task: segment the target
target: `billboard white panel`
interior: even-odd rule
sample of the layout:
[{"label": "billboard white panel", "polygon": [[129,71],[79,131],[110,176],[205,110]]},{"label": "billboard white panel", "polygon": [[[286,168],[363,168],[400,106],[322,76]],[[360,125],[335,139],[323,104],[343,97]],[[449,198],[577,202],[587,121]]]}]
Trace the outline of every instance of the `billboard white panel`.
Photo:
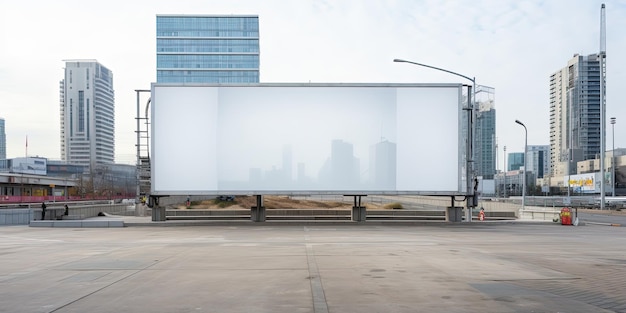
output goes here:
[{"label": "billboard white panel", "polygon": [[221,194],[463,194],[461,171],[461,85],[313,84],[198,85],[172,85],[152,84],[152,195]]},{"label": "billboard white panel", "polygon": [[217,88],[167,88],[163,89],[159,88],[152,94],[152,168],[152,186],[160,190],[186,190],[195,191],[218,190],[217,179],[217,158],[216,154],[217,140]]}]

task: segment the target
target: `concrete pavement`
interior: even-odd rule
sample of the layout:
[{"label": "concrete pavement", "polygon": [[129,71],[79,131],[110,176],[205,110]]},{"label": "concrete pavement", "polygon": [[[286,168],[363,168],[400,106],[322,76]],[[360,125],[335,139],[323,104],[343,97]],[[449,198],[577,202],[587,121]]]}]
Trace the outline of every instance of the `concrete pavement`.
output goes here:
[{"label": "concrete pavement", "polygon": [[493,223],[408,225],[384,224],[278,224],[233,223],[229,225],[195,226],[100,228],[35,228],[24,226],[0,226],[0,251],[2,258],[0,269],[0,312],[349,312],[626,312],[626,228],[593,226],[571,227],[553,224]]}]

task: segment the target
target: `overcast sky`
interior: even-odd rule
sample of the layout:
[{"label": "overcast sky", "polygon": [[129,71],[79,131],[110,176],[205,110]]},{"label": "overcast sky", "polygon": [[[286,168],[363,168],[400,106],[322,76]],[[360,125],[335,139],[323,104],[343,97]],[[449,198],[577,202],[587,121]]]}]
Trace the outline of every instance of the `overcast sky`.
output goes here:
[{"label": "overcast sky", "polygon": [[63,76],[64,59],[95,59],[113,71],[116,102],[116,161],[131,164],[135,161],[136,89],[148,89],[156,79],[156,14],[257,14],[260,22],[261,82],[352,82],[375,83],[427,83],[468,82],[456,76],[418,66],[391,62],[396,57],[443,68],[475,78],[478,84],[494,87],[499,148],[498,167],[502,168],[502,147],[507,145],[507,152],[524,151],[524,131],[514,120],[519,119],[528,126],[528,145],[549,145],[549,75],[568,65],[567,61],[576,53],[587,55],[598,52],[600,37],[600,5],[606,3],[607,33],[607,149],[611,149],[611,128],[608,117],[617,116],[615,147],[626,147],[626,97],[623,90],[626,76],[626,1],[567,0],[531,1],[509,0],[386,0],[299,0],[219,0],[135,1],[37,0],[33,1],[3,1],[0,5],[0,116],[6,120],[7,158],[25,156],[25,140],[28,135],[28,155],[60,159],[59,104],[59,81]]}]

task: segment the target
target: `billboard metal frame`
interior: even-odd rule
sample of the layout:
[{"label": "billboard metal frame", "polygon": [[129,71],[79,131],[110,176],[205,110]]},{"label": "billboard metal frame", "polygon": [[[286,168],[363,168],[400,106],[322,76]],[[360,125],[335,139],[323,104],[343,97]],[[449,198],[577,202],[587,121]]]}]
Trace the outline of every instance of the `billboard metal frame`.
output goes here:
[{"label": "billboard metal frame", "polygon": [[[155,140],[155,128],[160,126],[154,122],[154,108],[159,106],[158,100],[155,96],[155,89],[163,87],[202,87],[235,88],[239,87],[254,88],[289,87],[304,87],[308,88],[329,87],[355,87],[378,88],[458,88],[458,115],[449,123],[458,123],[458,135],[457,148],[458,160],[457,169],[458,175],[457,190],[444,191],[430,190],[378,190],[374,189],[354,190],[296,190],[284,189],[262,190],[227,190],[155,190],[155,174],[159,175],[156,161],[151,160],[152,185],[151,190],[151,196],[200,195],[316,195],[348,195],[355,196],[378,195],[417,195],[450,196],[454,199],[455,196],[473,196],[471,176],[469,182],[467,175],[472,175],[470,155],[472,147],[470,142],[472,133],[473,121],[471,116],[467,116],[467,121],[463,121],[463,115],[469,112],[466,101],[470,102],[464,96],[464,88],[467,87],[468,96],[471,94],[471,88],[464,84],[420,84],[356,83],[270,83],[248,84],[167,84],[152,83],[151,94],[152,108],[150,124],[152,132],[150,138],[151,142],[150,149],[160,148]],[[151,153],[152,158],[158,158],[159,154]]]}]

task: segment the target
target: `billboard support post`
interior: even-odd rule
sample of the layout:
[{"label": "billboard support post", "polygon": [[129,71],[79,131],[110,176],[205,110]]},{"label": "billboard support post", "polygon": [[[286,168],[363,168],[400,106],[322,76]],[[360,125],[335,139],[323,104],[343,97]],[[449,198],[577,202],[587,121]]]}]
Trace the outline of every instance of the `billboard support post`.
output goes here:
[{"label": "billboard support post", "polygon": [[150,195],[148,205],[151,209],[152,221],[155,222],[162,221],[166,221],[166,211],[165,207],[160,205],[159,203],[159,199],[165,196],[158,196]]},{"label": "billboard support post", "polygon": [[266,219],[266,215],[265,208],[263,205],[263,195],[256,195],[256,206],[252,207],[251,210],[251,220],[254,222],[264,222]]},{"label": "billboard support post", "polygon": [[355,222],[365,222],[367,213],[366,212],[366,208],[365,206],[361,206],[361,199],[362,195],[354,195],[354,204],[352,208],[351,220]]}]

